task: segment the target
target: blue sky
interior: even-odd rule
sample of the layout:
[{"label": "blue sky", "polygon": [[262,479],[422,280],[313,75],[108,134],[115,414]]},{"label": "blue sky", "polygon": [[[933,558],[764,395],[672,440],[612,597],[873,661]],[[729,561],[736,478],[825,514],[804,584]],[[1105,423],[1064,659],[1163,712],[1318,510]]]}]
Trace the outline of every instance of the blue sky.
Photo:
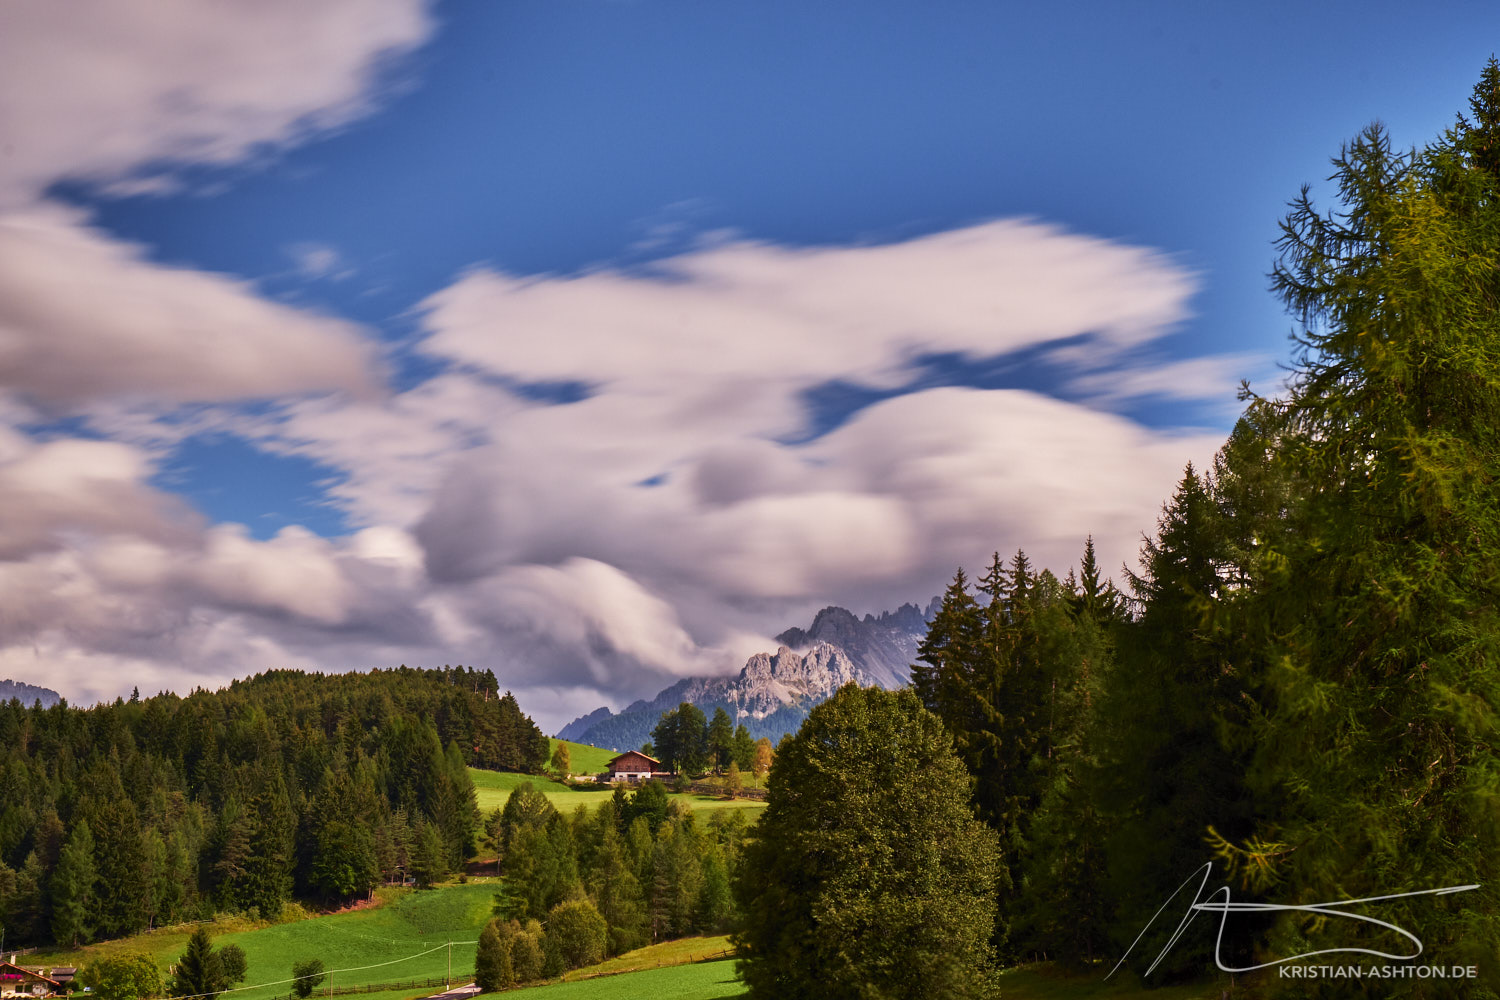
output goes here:
[{"label": "blue sky", "polygon": [[549,722],[652,692],[679,674],[732,670],[771,635],[830,602],[870,611],[928,597],[957,564],[1023,545],[1062,573],[1091,531],[1113,565],[1129,560],[1181,465],[1206,460],[1233,422],[1238,379],[1272,392],[1292,325],[1265,289],[1277,219],[1303,182],[1318,186],[1341,142],[1379,118],[1401,146],[1427,141],[1450,123],[1500,36],[1494,4],[1354,4],[741,2],[645,0],[331,1],[314,13],[288,1],[135,16],[126,0],[100,1],[96,31],[20,0],[0,41],[0,268],[10,268],[20,300],[0,321],[21,346],[0,373],[0,490],[41,512],[1,539],[0,590],[78,591],[64,603],[31,596],[0,635],[0,669],[85,700],[134,686],[189,687],[268,667],[463,662],[492,667]]}]

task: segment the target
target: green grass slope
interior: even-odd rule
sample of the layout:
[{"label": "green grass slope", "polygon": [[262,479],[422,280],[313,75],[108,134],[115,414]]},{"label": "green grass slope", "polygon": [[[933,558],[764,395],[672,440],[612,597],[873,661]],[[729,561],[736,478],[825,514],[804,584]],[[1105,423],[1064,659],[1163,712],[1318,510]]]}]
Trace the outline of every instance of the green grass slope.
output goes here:
[{"label": "green grass slope", "polygon": [[615,751],[586,744],[551,738],[551,752],[555,752],[559,743],[565,744],[569,750],[571,772],[575,774],[596,774],[604,771],[608,763],[618,755]]},{"label": "green grass slope", "polygon": [[639,1000],[644,997],[653,1000],[723,1000],[744,995],[746,987],[735,977],[733,961],[723,960],[641,971],[618,975],[603,975],[576,981],[550,984],[517,991],[521,996],[538,1000]]},{"label": "green grass slope", "polygon": [[[618,968],[631,968],[656,949],[647,948],[602,965],[569,973],[572,981],[529,988],[523,994],[542,1000],[723,1000],[745,995],[745,986],[735,977],[733,960],[706,961],[615,975],[597,975]],[[1122,974],[1105,983],[1102,972],[1078,975],[1044,965],[1013,968],[1001,973],[1000,984],[1005,1000],[1203,1000],[1217,1000],[1230,985],[1228,981],[1142,989],[1130,975]],[[698,938],[657,947],[695,949],[694,957],[723,939]],[[1255,995],[1244,991],[1247,983],[1242,979],[1237,981],[1232,996]],[[665,952],[657,958],[672,960]],[[685,954],[679,960],[694,961]]]},{"label": "green grass slope", "polygon": [[[329,970],[358,970],[333,974],[331,986],[348,986],[419,979],[445,975],[449,965],[448,941],[466,942],[452,946],[452,971],[459,975],[473,971],[477,939],[492,910],[495,884],[485,881],[424,891],[392,889],[386,905],[217,937],[214,944],[236,943],[246,951],[249,973],[245,986],[256,986],[288,979],[293,961],[320,958]],[[285,985],[235,994],[238,1000],[259,1000],[287,992]]]},{"label": "green grass slope", "polygon": [[[381,905],[280,924],[256,927],[242,919],[230,919],[209,927],[215,947],[234,942],[246,952],[248,972],[244,987],[263,987],[229,994],[235,1000],[265,1000],[289,992],[288,985],[266,985],[289,979],[292,962],[319,957],[330,970],[360,968],[358,972],[335,973],[332,985],[341,986],[399,982],[445,976],[448,966],[448,941],[474,942],[490,916],[496,886],[493,879],[423,891],[384,888],[376,893]],[[32,964],[84,965],[93,960],[119,954],[146,953],[163,969],[175,962],[185,950],[192,927],[188,925],[71,950],[36,955]],[[452,947],[453,973],[471,973],[477,948],[471,943]],[[386,1000],[437,990],[407,989],[392,992]]]},{"label": "green grass slope", "polygon": [[727,935],[689,937],[647,946],[626,953],[596,965],[569,971],[563,978],[569,982],[603,975],[612,975],[725,958],[733,952]]}]

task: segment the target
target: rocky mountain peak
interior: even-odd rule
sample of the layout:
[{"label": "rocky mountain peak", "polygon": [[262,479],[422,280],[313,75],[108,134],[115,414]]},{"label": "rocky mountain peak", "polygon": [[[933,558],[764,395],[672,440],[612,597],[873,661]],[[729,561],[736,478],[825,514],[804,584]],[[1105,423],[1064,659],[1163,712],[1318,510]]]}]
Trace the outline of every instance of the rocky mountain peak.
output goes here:
[{"label": "rocky mountain peak", "polygon": [[682,701],[691,702],[710,714],[719,706],[757,735],[779,736],[795,730],[809,709],[849,682],[895,689],[909,682],[909,669],[930,617],[913,604],[904,604],[895,611],[860,619],[846,609],[832,605],[819,611],[808,629],[794,627],[777,636],[778,649],[752,655],[736,677],[683,678],[651,699],[634,702],[617,715],[601,708],[563,727],[560,737],[620,748],[640,746],[664,712],[676,708]]}]

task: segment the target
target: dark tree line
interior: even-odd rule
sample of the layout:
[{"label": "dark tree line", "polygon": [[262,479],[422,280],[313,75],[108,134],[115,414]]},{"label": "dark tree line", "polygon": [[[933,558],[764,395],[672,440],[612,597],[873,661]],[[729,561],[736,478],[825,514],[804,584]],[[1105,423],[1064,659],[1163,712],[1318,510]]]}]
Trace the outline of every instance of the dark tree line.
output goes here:
[{"label": "dark tree line", "polygon": [[128,699],[81,710],[65,705],[25,708],[16,699],[0,706],[0,913],[9,943],[80,943],[228,910],[276,918],[289,900],[344,900],[404,871],[425,882],[457,868],[473,852],[480,825],[467,765],[536,771],[545,759],[550,743],[489,673],[465,669],[402,669],[321,676],[280,670],[233,683],[222,691]]},{"label": "dark tree line", "polygon": [[664,713],[652,731],[652,741],[644,748],[647,753],[659,759],[667,770],[689,772],[726,769],[732,762],[741,771],[749,771],[755,767],[756,743],[745,724],[736,725],[723,707],[716,707],[711,720],[698,706],[684,701],[678,708]]},{"label": "dark tree line", "polygon": [[[1383,902],[1379,918],[1418,931],[1427,963],[1478,966],[1492,982],[1500,941],[1496,886],[1500,856],[1500,753],[1500,214],[1500,63],[1489,62],[1466,117],[1428,148],[1398,154],[1378,126],[1366,130],[1334,159],[1340,206],[1321,214],[1303,192],[1285,221],[1273,284],[1302,325],[1288,393],[1277,399],[1254,398],[1210,469],[1185,471],[1122,594],[1101,580],[1088,545],[1080,572],[1062,582],[1021,555],[993,562],[974,588],[960,570],[922,647],[914,683],[925,705],[943,719],[974,779],[973,806],[999,832],[1006,875],[997,941],[1009,957],[1040,954],[1087,963],[1121,955],[1159,907],[1195,869],[1212,860],[1240,898],[1309,903],[1478,883],[1477,891]],[[1236,916],[1224,957],[1240,965],[1332,947],[1390,948],[1375,924]],[[1176,943],[1159,974],[1185,977],[1212,968],[1212,935],[1206,927]],[[1184,896],[1136,947],[1142,970],[1168,941],[1189,899]],[[1276,980],[1280,993],[1348,996],[1372,991],[1369,983]],[[1379,982],[1375,994],[1438,995],[1417,979]]]}]

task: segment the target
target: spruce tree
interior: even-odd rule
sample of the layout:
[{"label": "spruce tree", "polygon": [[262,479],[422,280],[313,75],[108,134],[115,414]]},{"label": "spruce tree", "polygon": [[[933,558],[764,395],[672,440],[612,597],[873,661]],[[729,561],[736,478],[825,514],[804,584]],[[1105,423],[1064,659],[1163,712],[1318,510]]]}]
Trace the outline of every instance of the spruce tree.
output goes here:
[{"label": "spruce tree", "polygon": [[204,1000],[211,1000],[228,987],[220,960],[213,950],[207,929],[200,924],[190,937],[186,951],[177,961],[170,989],[171,996]]},{"label": "spruce tree", "polygon": [[[1123,951],[1182,882],[1214,857],[1209,836],[1242,837],[1250,833],[1254,810],[1247,787],[1246,699],[1249,693],[1224,604],[1226,583],[1221,576],[1224,526],[1209,484],[1189,465],[1159,520],[1156,535],[1143,543],[1139,573],[1127,573],[1139,616],[1119,628],[1114,670],[1102,714],[1110,726],[1098,801],[1116,818],[1109,844],[1110,868],[1116,890],[1116,947]],[[1213,965],[1211,938],[1197,933],[1175,944],[1158,969],[1157,980],[1196,975]],[[1176,928],[1164,920],[1156,922],[1137,949],[1149,965]],[[1254,921],[1238,917],[1235,934],[1222,949],[1226,957],[1241,957]]]},{"label": "spruce tree", "polygon": [[81,819],[68,837],[50,881],[52,904],[52,928],[54,939],[77,947],[91,938],[95,917],[95,894],[97,882],[94,854],[94,841],[88,822]]},{"label": "spruce tree", "polygon": [[707,727],[707,742],[714,769],[720,770],[727,766],[732,759],[734,748],[734,722],[721,705],[715,708],[714,713]]}]

